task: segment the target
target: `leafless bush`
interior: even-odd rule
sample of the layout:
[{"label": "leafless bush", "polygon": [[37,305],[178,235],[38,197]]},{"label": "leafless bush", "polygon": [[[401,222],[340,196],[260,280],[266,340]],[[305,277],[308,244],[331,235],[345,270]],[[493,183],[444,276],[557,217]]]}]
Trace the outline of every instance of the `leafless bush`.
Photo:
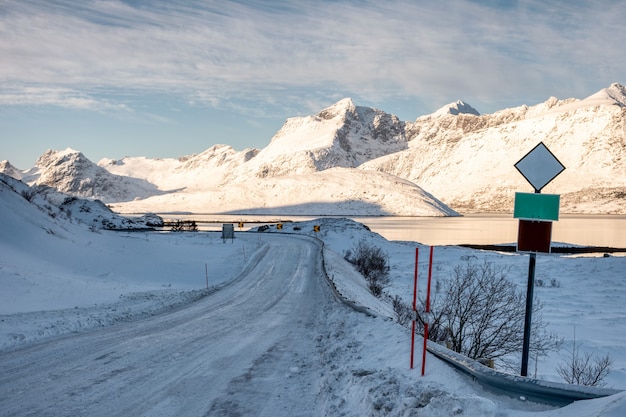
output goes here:
[{"label": "leafless bush", "polygon": [[36,194],[33,190],[29,189],[27,190],[23,190],[21,193],[22,197],[28,201],[31,202],[33,199],[35,194]]},{"label": "leafless bush", "polygon": [[613,361],[608,354],[601,357],[595,357],[593,353],[587,352],[581,353],[578,344],[574,338],[573,346],[569,356],[566,361],[560,363],[557,367],[557,372],[567,383],[572,384],[603,387],[607,384],[603,381],[610,371]]},{"label": "leafless bush", "polygon": [[392,300],[392,305],[394,312],[396,320],[400,325],[405,326],[412,321],[415,316],[413,309],[411,304],[403,301],[400,297],[396,295]]},{"label": "leafless bush", "polygon": [[387,254],[379,247],[369,245],[366,241],[362,240],[358,244],[354,249],[345,251],[344,259],[353,264],[359,273],[361,273],[368,283],[368,287],[372,293],[377,297],[381,296],[385,287],[389,285],[389,264]]}]

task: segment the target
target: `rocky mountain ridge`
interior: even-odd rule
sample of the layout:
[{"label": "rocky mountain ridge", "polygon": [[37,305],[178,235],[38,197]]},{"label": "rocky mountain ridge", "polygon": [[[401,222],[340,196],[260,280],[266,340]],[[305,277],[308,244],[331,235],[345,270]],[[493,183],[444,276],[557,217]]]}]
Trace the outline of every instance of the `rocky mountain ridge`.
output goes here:
[{"label": "rocky mountain ridge", "polygon": [[[358,210],[365,210],[364,215],[443,215],[454,213],[446,205],[463,212],[512,211],[514,192],[532,190],[513,165],[539,142],[543,142],[567,168],[543,192],[561,194],[562,212],[597,213],[626,213],[626,87],[616,83],[582,100],[550,98],[534,106],[521,106],[483,115],[460,99],[430,114],[405,122],[381,110],[356,105],[351,99],[343,99],[314,115],[289,118],[265,148],[237,151],[227,145],[216,145],[199,154],[174,159],[124,158],[120,160],[103,159],[96,166],[77,151],[46,152],[31,170],[18,172],[6,161],[0,169],[9,175],[21,177],[30,184],[45,184],[70,194],[102,199],[123,211],[162,211],[177,210],[211,212],[277,212],[307,214],[358,214]],[[314,203],[317,212],[307,213]]]},{"label": "rocky mountain ridge", "polygon": [[[443,201],[460,211],[511,211],[515,191],[532,192],[532,188],[512,166],[538,143],[543,142],[565,166],[566,170],[545,188],[544,192],[562,194],[563,212],[626,213],[626,154],[626,88],[619,84],[614,84],[583,100],[559,100],[553,97],[535,106],[522,106],[497,112],[491,115],[462,114],[443,117],[424,116],[412,124],[407,123],[409,148],[363,164],[359,169],[383,171],[413,181],[431,192]],[[591,209],[595,202],[597,209]]]},{"label": "rocky mountain ridge", "polygon": [[250,178],[264,178],[317,172],[336,167],[353,168],[373,159],[408,148],[405,133],[405,124],[396,117],[380,110],[356,105],[351,99],[345,98],[315,115],[289,118],[277,133],[273,136],[268,145],[246,164],[242,164],[224,178],[223,183],[246,181]]},{"label": "rocky mountain ridge", "polygon": [[63,151],[47,150],[36,162],[34,167],[22,173],[17,177],[30,185],[35,186],[45,185],[51,187],[62,193],[80,197],[102,199],[109,201],[122,201],[137,198],[144,198],[154,195],[161,194],[157,186],[138,178],[116,175],[97,165],[84,156],[81,152],[69,148]]}]

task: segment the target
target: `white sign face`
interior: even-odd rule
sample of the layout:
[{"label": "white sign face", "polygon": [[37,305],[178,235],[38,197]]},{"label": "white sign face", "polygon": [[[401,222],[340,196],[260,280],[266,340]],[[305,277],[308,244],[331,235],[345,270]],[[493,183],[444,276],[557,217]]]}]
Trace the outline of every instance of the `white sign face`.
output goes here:
[{"label": "white sign face", "polygon": [[545,145],[541,142],[527,154],[515,164],[516,168],[535,189],[536,192],[540,192],[540,190],[562,172],[565,168],[561,163],[550,151]]}]

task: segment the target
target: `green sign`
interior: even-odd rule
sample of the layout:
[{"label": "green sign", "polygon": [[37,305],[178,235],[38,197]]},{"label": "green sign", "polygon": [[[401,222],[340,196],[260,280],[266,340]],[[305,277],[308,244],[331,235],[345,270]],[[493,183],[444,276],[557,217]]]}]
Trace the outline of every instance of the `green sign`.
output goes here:
[{"label": "green sign", "polygon": [[514,218],[548,221],[558,221],[559,213],[560,195],[556,194],[524,193],[516,192],[515,196],[514,213]]}]

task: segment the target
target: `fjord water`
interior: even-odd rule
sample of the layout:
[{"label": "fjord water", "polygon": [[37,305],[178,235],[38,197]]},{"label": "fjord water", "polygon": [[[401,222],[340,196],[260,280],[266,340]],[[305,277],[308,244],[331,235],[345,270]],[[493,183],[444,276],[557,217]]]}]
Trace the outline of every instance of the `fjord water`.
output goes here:
[{"label": "fjord water", "polygon": [[[493,214],[471,214],[460,217],[350,217],[355,220],[366,225],[389,240],[412,241],[430,245],[485,244],[514,244],[517,240],[518,219],[513,218],[512,214]],[[560,216],[560,220],[552,223],[552,241],[566,244],[626,248],[626,215],[594,215],[566,214]],[[161,214],[164,219],[196,220],[200,230],[221,230],[221,224],[244,222],[244,228],[235,230],[247,230],[260,224],[274,224],[279,222],[312,220],[321,216],[237,215],[175,214]]]},{"label": "fjord water", "polygon": [[[431,245],[464,244],[492,244],[513,243],[517,242],[518,222],[511,214],[496,215],[492,214],[474,214],[461,217],[424,218],[381,218],[380,224],[376,218],[368,219],[354,219],[367,225],[390,240],[409,240]],[[552,225],[552,241],[577,245],[602,246],[626,248],[626,216],[578,215],[564,215]]]}]

